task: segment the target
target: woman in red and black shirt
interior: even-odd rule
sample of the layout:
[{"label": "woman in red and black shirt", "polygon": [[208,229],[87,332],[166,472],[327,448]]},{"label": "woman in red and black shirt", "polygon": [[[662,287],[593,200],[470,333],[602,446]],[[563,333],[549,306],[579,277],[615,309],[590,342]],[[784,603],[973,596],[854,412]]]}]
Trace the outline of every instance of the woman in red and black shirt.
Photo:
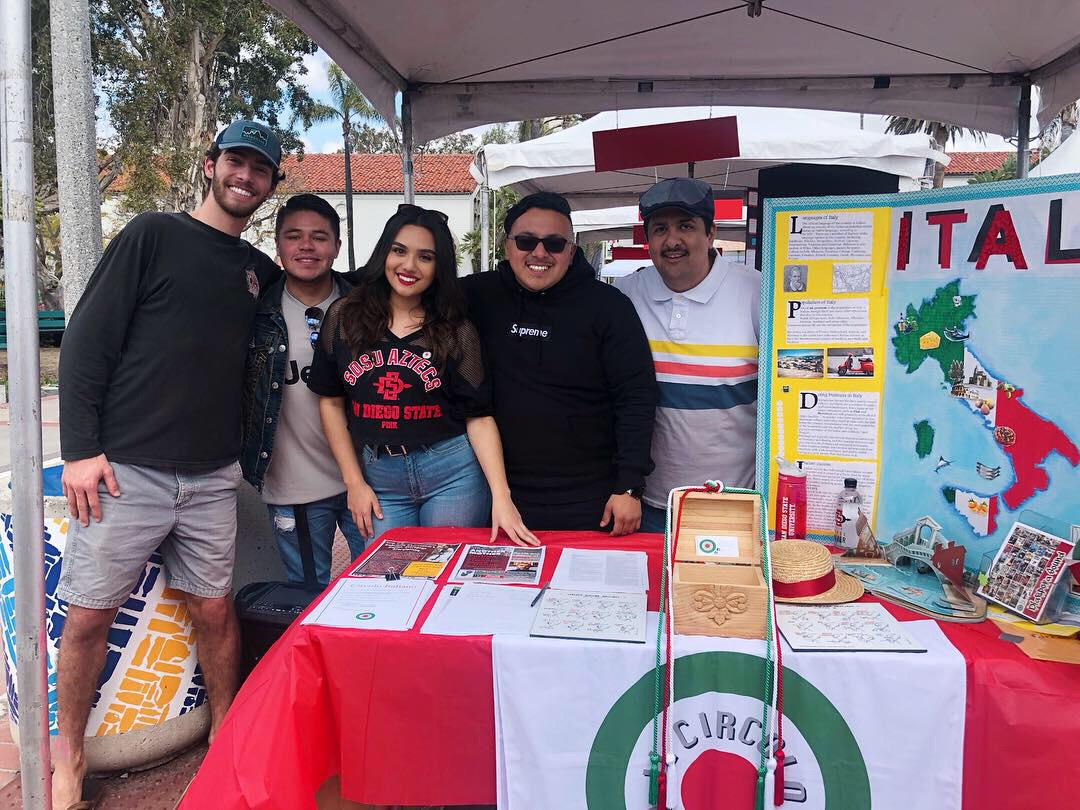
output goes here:
[{"label": "woman in red and black shirt", "polygon": [[456,277],[456,255],[444,213],[406,204],[388,221],[369,261],[358,273],[358,283],[348,295],[334,302],[324,316],[307,384],[320,398],[320,413],[327,438],[348,489],[348,505],[361,532],[371,538],[397,526],[482,526],[490,517],[493,537],[501,527],[517,543],[537,544],[538,540],[529,532],[511,500],[478,337],[467,317]]}]

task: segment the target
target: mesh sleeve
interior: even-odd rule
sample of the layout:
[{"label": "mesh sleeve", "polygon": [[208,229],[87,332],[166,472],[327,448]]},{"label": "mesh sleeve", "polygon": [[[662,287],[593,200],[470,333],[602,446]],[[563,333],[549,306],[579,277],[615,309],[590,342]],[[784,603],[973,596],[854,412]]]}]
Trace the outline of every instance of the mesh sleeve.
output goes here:
[{"label": "mesh sleeve", "polygon": [[457,331],[454,350],[454,358],[458,366],[458,372],[466,383],[475,388],[479,388],[485,383],[486,377],[480,340],[476,329],[470,321],[466,321]]},{"label": "mesh sleeve", "polygon": [[335,349],[335,342],[345,340],[340,333],[340,304],[343,299],[338,299],[329,307],[321,325],[319,338],[314,350],[307,383],[310,390],[321,396],[333,397],[344,396],[345,390],[337,364]]},{"label": "mesh sleeve", "polygon": [[345,296],[332,302],[327,311],[320,327],[319,348],[332,357],[334,353],[334,340],[345,340],[342,328],[341,311]]},{"label": "mesh sleeve", "polygon": [[456,331],[452,355],[455,366],[453,377],[453,391],[456,404],[465,418],[492,415],[493,411],[491,386],[486,374],[479,335],[471,322],[467,321]]}]

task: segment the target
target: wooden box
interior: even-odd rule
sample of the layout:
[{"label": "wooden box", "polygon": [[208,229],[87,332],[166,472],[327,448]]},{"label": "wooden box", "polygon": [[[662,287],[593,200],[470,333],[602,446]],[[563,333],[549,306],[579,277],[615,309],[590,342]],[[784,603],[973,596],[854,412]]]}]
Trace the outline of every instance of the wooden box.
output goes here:
[{"label": "wooden box", "polygon": [[689,493],[673,522],[679,528],[672,585],[675,633],[682,634],[764,639],[767,605],[767,587],[762,572],[760,526],[760,499],[755,495],[729,493]]}]

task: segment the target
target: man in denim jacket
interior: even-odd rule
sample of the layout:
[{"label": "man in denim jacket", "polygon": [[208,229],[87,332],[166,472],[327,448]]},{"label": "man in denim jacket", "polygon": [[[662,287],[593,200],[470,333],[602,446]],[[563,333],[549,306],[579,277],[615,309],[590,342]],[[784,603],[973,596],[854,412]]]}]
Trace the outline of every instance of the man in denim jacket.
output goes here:
[{"label": "man in denim jacket", "polygon": [[[336,527],[340,526],[354,558],[363,551],[365,542],[351,516],[341,475],[323,433],[318,410],[318,398],[305,385],[322,319],[332,301],[348,293],[351,285],[331,268],[340,248],[338,215],[326,201],[310,193],[292,196],[278,212],[275,229],[277,251],[286,276],[266,290],[256,314],[246,369],[244,439],[241,461],[245,479],[261,492],[289,580],[326,585],[330,578],[331,550]],[[313,554],[301,553],[308,544]]]}]

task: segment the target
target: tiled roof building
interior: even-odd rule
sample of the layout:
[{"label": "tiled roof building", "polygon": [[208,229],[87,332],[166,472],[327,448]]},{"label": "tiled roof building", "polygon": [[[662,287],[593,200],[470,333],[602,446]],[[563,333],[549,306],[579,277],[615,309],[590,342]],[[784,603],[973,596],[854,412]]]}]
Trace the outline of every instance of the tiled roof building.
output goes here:
[{"label": "tiled roof building", "polygon": [[[471,193],[477,184],[469,172],[472,154],[423,154],[414,159],[416,193]],[[301,162],[294,156],[287,157],[282,166],[290,188],[315,193],[345,193],[344,153],[332,154],[307,154]],[[354,153],[351,157],[351,172],[354,193],[403,193],[402,159],[397,154],[368,154]]]}]

